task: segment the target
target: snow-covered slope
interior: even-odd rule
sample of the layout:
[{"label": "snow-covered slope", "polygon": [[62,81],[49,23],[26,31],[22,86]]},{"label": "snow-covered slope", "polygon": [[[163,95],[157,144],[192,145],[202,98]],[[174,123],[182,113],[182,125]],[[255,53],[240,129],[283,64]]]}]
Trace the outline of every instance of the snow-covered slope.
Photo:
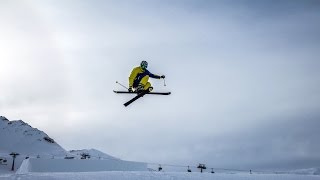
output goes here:
[{"label": "snow-covered slope", "polygon": [[[212,174],[210,173],[194,173],[180,172],[181,173],[174,172],[153,172],[115,171],[110,171],[106,172],[88,172],[50,173],[38,173],[20,174],[8,176],[4,176],[3,179],[10,180],[22,179],[25,180],[49,180],[47,179],[56,180],[76,180],[83,179],[106,180],[319,180],[319,176],[311,175],[303,175],[281,174],[260,174],[238,173],[231,174],[219,173]],[[1,180],[1,174],[0,177]]]},{"label": "snow-covered slope", "polygon": [[33,157],[38,156],[46,156],[50,157],[55,156],[59,156],[63,157],[69,154],[69,152],[65,150],[44,132],[32,127],[26,123],[21,120],[14,121],[10,121],[6,118],[0,115],[0,153],[7,154],[12,152],[16,152],[21,155]]},{"label": "snow-covered slope", "polygon": [[74,154],[74,155],[83,157],[86,156],[90,159],[108,159],[119,160],[119,159],[104,153],[98,150],[94,149],[85,149],[81,150],[71,150],[70,153]]}]

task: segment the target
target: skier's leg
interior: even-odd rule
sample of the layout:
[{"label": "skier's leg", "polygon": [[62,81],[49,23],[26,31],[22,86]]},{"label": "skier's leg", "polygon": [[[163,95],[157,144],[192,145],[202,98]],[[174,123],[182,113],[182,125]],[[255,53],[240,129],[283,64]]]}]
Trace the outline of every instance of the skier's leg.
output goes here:
[{"label": "skier's leg", "polygon": [[149,79],[149,76],[148,75],[144,76],[140,81],[140,84],[143,85],[144,89],[147,84]]},{"label": "skier's leg", "polygon": [[144,88],[145,90],[149,90],[151,92],[153,89],[153,87],[152,87],[150,82],[147,82],[146,86]]},{"label": "skier's leg", "polygon": [[144,88],[144,90],[148,90],[151,91],[153,89],[150,82],[148,82],[149,78],[149,76],[146,76],[142,78],[140,82],[140,84],[142,84]]}]

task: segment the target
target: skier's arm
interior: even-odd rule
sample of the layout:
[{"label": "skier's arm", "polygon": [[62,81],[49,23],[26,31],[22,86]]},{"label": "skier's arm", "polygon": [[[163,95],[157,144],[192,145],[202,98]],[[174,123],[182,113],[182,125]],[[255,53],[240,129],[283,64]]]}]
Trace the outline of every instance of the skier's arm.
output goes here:
[{"label": "skier's arm", "polygon": [[131,73],[129,77],[129,87],[132,87],[135,79],[138,73],[139,73],[139,69],[138,68],[134,68]]},{"label": "skier's arm", "polygon": [[150,73],[149,77],[159,79],[161,78],[159,75],[151,74]]},{"label": "skier's arm", "polygon": [[157,79],[160,79],[161,77],[161,76],[154,74],[148,71],[149,77]]},{"label": "skier's arm", "polygon": [[161,76],[150,73],[149,77],[159,79],[163,78],[164,80],[165,76],[163,75],[161,75]]}]

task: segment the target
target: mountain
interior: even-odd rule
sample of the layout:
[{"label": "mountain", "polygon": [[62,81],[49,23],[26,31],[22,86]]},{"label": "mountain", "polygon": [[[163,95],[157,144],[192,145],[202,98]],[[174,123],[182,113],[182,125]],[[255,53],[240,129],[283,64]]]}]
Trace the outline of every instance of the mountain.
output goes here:
[{"label": "mountain", "polygon": [[32,127],[23,121],[21,120],[10,121],[6,118],[4,116],[0,116],[0,154],[8,154],[12,152],[16,152],[21,155],[34,157],[38,156],[45,157],[51,157],[55,156],[64,157],[67,155],[70,155],[70,153],[64,149],[45,133],[44,132]]},{"label": "mountain", "polygon": [[0,159],[6,159],[11,158],[10,153],[15,152],[20,154],[17,158],[23,159],[27,157],[50,158],[58,158],[73,157],[79,159],[84,155],[86,155],[92,159],[105,159],[118,160],[120,159],[111,156],[95,149],[91,149],[77,150],[67,151],[63,148],[53,139],[49,137],[46,133],[42,131],[32,127],[28,124],[21,120],[17,120],[9,121],[5,116],[0,116]]}]

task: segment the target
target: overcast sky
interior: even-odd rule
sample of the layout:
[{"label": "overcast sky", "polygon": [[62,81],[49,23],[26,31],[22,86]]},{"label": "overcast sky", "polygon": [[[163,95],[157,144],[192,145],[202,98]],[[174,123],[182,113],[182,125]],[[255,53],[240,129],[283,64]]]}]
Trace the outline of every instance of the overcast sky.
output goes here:
[{"label": "overcast sky", "polygon": [[[0,114],[10,119],[20,119],[45,132],[67,150],[87,148],[95,148],[109,154],[125,160],[188,165],[195,165],[201,162],[211,167],[260,169],[269,168],[300,168],[320,166],[320,130],[320,59],[320,1],[303,0],[258,1],[163,0],[100,0],[83,1],[43,0],[22,1],[0,0]],[[129,72],[143,60],[149,61],[149,70],[155,74],[166,75],[166,87],[163,80],[150,79],[156,91],[172,91],[172,96],[145,96],[128,107],[122,105],[133,96],[114,94],[112,90],[124,90],[114,82],[119,81],[127,86]]]}]

